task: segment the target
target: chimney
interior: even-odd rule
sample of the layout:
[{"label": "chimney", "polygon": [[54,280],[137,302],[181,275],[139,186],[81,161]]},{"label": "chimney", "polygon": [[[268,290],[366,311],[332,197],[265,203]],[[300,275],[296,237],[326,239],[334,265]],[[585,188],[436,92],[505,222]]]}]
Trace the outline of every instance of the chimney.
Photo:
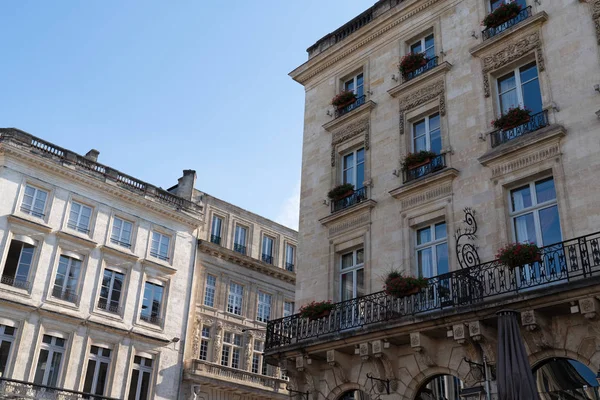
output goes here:
[{"label": "chimney", "polygon": [[177,194],[178,196],[191,201],[192,199],[196,178],[196,171],[192,170],[184,170],[182,177],[178,179]]},{"label": "chimney", "polygon": [[94,149],[92,149],[86,153],[85,158],[94,162],[98,162],[97,161],[99,155],[99,151]]}]

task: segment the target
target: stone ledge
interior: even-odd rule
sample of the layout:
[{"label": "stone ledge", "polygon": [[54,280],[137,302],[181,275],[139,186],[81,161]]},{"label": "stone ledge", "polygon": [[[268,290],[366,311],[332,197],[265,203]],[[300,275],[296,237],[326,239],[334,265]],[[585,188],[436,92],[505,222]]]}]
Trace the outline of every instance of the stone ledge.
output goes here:
[{"label": "stone ledge", "polygon": [[361,210],[374,208],[377,202],[371,199],[367,199],[357,204],[329,215],[318,220],[320,223],[326,226],[331,223],[338,220],[343,218],[348,215],[356,213]]},{"label": "stone ledge", "polygon": [[45,233],[49,233],[53,230],[50,226],[24,218],[19,216],[13,215],[8,215],[7,218],[10,224],[15,224],[20,225],[28,228],[44,232]]},{"label": "stone ledge", "polygon": [[330,131],[334,130],[339,127],[356,119],[365,114],[369,113],[375,107],[376,103],[371,100],[367,100],[364,104],[345,114],[323,125],[323,127],[326,131]]},{"label": "stone ledge", "polygon": [[452,181],[460,172],[454,168],[447,167],[432,174],[429,174],[413,181],[406,183],[399,187],[390,191],[390,195],[397,199],[403,199],[409,195],[421,190],[425,187],[434,184],[438,185],[444,181]]},{"label": "stone ledge", "polygon": [[440,64],[432,69],[422,74],[417,77],[412,79],[407,82],[402,83],[388,90],[388,94],[393,97],[397,97],[402,93],[411,89],[427,80],[432,80],[436,77],[444,74],[452,68],[452,64],[445,61]]}]

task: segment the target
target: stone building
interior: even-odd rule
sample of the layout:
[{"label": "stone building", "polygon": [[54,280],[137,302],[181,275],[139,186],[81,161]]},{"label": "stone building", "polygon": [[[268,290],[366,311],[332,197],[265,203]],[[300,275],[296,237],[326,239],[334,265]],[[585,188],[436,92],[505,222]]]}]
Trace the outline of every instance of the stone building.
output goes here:
[{"label": "stone building", "polygon": [[196,173],[185,170],[176,195],[129,176],[97,161],[98,153],[95,149],[82,156],[14,128],[4,128],[0,133],[0,398],[87,398],[80,392],[97,394],[93,398],[148,399],[176,399],[179,393],[183,368],[183,347],[192,289],[196,245],[203,218],[203,204],[191,201]]},{"label": "stone building", "polygon": [[[549,392],[595,390],[595,376],[600,366],[599,278],[600,266],[600,155],[600,1],[540,0],[435,0],[383,0],[308,48],[308,60],[289,74],[306,90],[296,304],[331,300],[335,307],[326,314],[307,319],[298,314],[269,322],[266,353],[269,362],[285,367],[298,399],[441,399],[480,398],[494,393],[494,366],[496,362],[497,311],[508,308],[519,311],[526,348],[544,398],[556,398]],[[542,248],[541,259],[513,267],[494,259],[501,247],[514,242],[535,243]],[[382,292],[386,275],[393,270],[430,279],[417,293],[395,297]],[[343,197],[327,200],[328,191],[340,184],[355,186]],[[332,98],[343,91],[353,91],[353,102],[332,107]],[[516,12],[503,15],[498,12],[517,6]]]},{"label": "stone building", "polygon": [[196,196],[201,197],[206,209],[206,221],[201,230],[196,264],[195,307],[190,308],[190,320],[185,353],[186,367],[184,377],[184,388],[185,398],[203,400],[237,400],[288,399],[287,382],[280,369],[263,362],[266,322],[272,319],[294,314],[294,292],[296,260],[297,232],[205,193],[196,192]]}]

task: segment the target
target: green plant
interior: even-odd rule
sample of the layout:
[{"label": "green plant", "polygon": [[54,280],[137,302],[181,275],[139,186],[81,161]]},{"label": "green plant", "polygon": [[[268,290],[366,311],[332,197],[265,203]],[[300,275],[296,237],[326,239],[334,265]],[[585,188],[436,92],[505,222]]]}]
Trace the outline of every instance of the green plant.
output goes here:
[{"label": "green plant", "polygon": [[355,102],[357,98],[354,92],[352,91],[342,91],[342,92],[335,96],[332,100],[331,104],[336,107],[338,108],[342,108],[351,104]]},{"label": "green plant", "polygon": [[350,184],[342,184],[335,187],[328,192],[328,198],[332,200],[337,200],[344,197],[350,193],[354,190],[354,185]]},{"label": "green plant", "polygon": [[522,9],[521,5],[514,2],[509,3],[505,3],[501,5],[485,17],[481,24],[488,28],[494,28],[500,25],[509,20],[518,16]]},{"label": "green plant", "polygon": [[316,319],[325,316],[335,308],[335,305],[331,303],[331,301],[314,301],[305,305],[300,308],[299,313],[302,318]]},{"label": "green plant", "polygon": [[423,150],[416,153],[408,153],[405,157],[402,164],[404,169],[408,169],[414,166],[422,163],[428,160],[437,156],[437,154],[433,152]]},{"label": "green plant", "polygon": [[409,53],[404,56],[401,60],[399,67],[401,74],[405,75],[410,73],[426,65],[428,61],[424,53]]},{"label": "green plant", "polygon": [[519,267],[528,264],[541,261],[541,251],[537,245],[533,243],[511,243],[500,249],[496,256],[499,262],[511,268]]},{"label": "green plant", "polygon": [[385,284],[383,287],[386,294],[396,297],[401,297],[416,293],[419,290],[427,286],[428,282],[427,278],[420,277],[406,276],[402,272],[396,271],[391,271],[387,276],[385,280]]},{"label": "green plant", "polygon": [[516,107],[510,108],[501,116],[497,119],[492,121],[493,126],[498,129],[509,129],[527,123],[530,119],[531,111],[525,108]]}]

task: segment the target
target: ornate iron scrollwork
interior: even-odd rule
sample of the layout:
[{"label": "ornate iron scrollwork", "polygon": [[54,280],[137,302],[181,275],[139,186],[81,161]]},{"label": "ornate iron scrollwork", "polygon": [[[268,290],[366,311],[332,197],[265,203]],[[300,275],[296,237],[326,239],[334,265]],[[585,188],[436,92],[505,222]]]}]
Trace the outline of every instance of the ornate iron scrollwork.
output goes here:
[{"label": "ornate iron scrollwork", "polygon": [[[466,226],[463,228],[458,228],[455,235],[457,259],[461,269],[472,267],[481,263],[480,258],[477,251],[477,247],[469,241],[474,241],[476,237],[477,227],[475,216],[475,211],[468,207],[464,209],[465,217],[463,222]],[[464,243],[460,241],[468,241]]]}]

